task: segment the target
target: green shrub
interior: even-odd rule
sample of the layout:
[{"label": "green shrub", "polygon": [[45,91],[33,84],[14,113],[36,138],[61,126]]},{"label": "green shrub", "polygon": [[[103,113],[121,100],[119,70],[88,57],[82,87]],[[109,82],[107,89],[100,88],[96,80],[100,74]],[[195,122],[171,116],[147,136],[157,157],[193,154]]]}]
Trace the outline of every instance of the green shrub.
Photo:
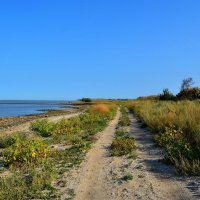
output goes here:
[{"label": "green shrub", "polygon": [[50,120],[44,119],[39,119],[35,121],[31,124],[31,126],[32,130],[40,133],[41,136],[46,137],[51,136],[54,129],[54,123],[49,121]]},{"label": "green shrub", "polygon": [[18,163],[22,163],[27,162],[37,163],[41,161],[47,157],[50,153],[50,149],[39,139],[20,140],[20,138],[17,138],[15,143],[6,149],[2,151],[3,159],[4,163],[7,165]]},{"label": "green shrub", "polygon": [[161,133],[163,134],[155,136],[156,141],[159,145],[164,147],[166,151],[166,159],[168,160],[175,165],[176,169],[183,174],[188,175],[200,175],[200,162],[199,157],[200,149],[194,148],[192,147],[190,143],[186,142],[184,138],[181,130],[176,130],[175,127],[167,127],[165,133]]},{"label": "green shrub", "polygon": [[118,137],[124,137],[126,133],[125,131],[121,130],[116,130],[115,134],[117,138]]},{"label": "green shrub", "polygon": [[115,138],[112,143],[111,145],[112,155],[113,156],[119,156],[126,155],[134,153],[136,149],[135,140],[134,138]]},{"label": "green shrub", "polygon": [[173,157],[177,157],[180,155],[184,156],[185,158],[190,159],[194,158],[195,154],[190,144],[184,140],[182,132],[180,129],[178,130],[175,129],[175,127],[166,127],[166,131],[159,136],[156,137],[156,142],[161,146],[165,147],[167,154],[167,156],[168,158]]},{"label": "green shrub", "polygon": [[162,100],[175,100],[175,96],[168,90],[170,89],[165,88],[167,89],[163,89],[163,93],[161,95],[160,93],[159,99]]},{"label": "green shrub", "polygon": [[4,136],[0,137],[0,148],[6,148],[12,145],[16,142],[16,135],[6,135],[8,136]]},{"label": "green shrub", "polygon": [[133,180],[133,176],[129,171],[122,179],[122,180],[126,181]]}]

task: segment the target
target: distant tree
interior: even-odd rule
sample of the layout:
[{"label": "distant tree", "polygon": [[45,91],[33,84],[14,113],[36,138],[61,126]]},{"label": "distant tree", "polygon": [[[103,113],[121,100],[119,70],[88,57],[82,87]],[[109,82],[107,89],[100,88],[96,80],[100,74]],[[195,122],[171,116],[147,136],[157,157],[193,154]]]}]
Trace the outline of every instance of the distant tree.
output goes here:
[{"label": "distant tree", "polygon": [[192,88],[192,86],[194,83],[193,78],[189,77],[190,78],[183,79],[181,86],[181,91],[186,90]]},{"label": "distant tree", "polygon": [[88,98],[84,98],[80,99],[80,101],[84,102],[88,102],[86,103],[91,102],[92,102],[92,99]]},{"label": "distant tree", "polygon": [[160,95],[160,100],[174,100],[175,98],[175,96],[170,92],[168,88],[164,88],[166,89],[163,89],[163,93],[161,94]]},{"label": "distant tree", "polygon": [[141,96],[136,99],[140,100],[159,100],[160,99],[160,95],[151,95],[149,96]]}]

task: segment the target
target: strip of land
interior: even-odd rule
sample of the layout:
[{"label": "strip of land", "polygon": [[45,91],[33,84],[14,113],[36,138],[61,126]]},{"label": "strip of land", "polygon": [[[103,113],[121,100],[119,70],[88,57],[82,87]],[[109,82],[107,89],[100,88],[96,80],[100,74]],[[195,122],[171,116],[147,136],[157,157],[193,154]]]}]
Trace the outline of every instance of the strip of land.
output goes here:
[{"label": "strip of land", "polygon": [[[22,124],[21,125],[15,126],[10,129],[4,132],[7,133],[18,132],[18,131],[23,132],[28,132],[30,128],[31,122],[27,122]],[[76,112],[78,113],[74,113],[63,115],[53,116],[45,118],[53,122],[56,122],[62,119],[68,119],[79,115],[83,112]]]},{"label": "strip of land", "polygon": [[83,112],[81,111],[85,110],[85,106],[73,106],[75,107],[70,107],[65,109],[59,110],[47,110],[42,114],[36,114],[24,116],[10,117],[0,117],[0,131],[2,132],[6,130],[11,129],[22,124],[29,123],[27,122],[31,122],[34,120],[42,118],[53,118],[57,116],[63,116],[74,113],[79,112]]},{"label": "strip of land", "polygon": [[[30,116],[18,117],[8,118],[9,122],[10,121],[0,132],[1,135],[10,134],[14,132],[30,132],[30,126],[33,121],[37,119],[44,119],[44,118],[49,120],[53,122],[56,122],[64,118],[64,119],[68,119],[79,115],[84,112],[84,109],[79,109],[75,110],[72,110],[65,113],[63,113],[59,114],[59,112],[56,114],[52,116],[53,115],[40,115]],[[24,118],[24,120],[17,122],[16,125],[14,125],[14,121],[18,120],[20,118]],[[8,120],[6,119],[0,119],[3,120]]]}]

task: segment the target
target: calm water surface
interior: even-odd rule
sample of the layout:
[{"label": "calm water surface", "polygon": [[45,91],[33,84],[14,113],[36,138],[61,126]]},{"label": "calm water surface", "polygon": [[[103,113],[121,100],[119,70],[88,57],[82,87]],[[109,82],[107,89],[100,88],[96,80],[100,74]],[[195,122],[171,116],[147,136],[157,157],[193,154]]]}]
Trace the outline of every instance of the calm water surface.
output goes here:
[{"label": "calm water surface", "polygon": [[[43,112],[39,110],[55,109],[63,109],[64,107],[64,105],[62,105],[63,101],[0,101],[0,117],[7,117],[20,116],[34,114],[38,114],[43,113]],[[66,108],[66,105],[65,106]]]}]

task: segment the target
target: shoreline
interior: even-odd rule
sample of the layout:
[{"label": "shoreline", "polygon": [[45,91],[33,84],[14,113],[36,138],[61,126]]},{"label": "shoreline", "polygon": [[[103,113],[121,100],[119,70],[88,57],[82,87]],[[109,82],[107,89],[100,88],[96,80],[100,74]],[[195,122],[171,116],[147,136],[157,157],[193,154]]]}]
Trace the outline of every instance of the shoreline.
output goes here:
[{"label": "shoreline", "polygon": [[28,115],[19,116],[9,117],[0,117],[0,130],[1,132],[5,131],[14,127],[25,123],[30,122],[34,120],[42,118],[46,118],[56,116],[60,116],[68,114],[70,114],[82,111],[85,108],[82,106],[74,106],[75,105],[62,109],[52,109],[42,110],[45,112],[41,113]]}]

